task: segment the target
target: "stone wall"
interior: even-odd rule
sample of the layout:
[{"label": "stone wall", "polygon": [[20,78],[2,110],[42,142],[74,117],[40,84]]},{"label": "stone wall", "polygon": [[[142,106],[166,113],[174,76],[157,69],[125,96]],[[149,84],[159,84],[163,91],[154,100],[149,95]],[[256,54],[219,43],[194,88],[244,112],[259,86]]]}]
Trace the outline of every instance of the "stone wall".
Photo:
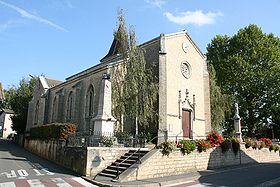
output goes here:
[{"label": "stone wall", "polygon": [[260,150],[255,150],[251,148],[245,149],[244,145],[241,145],[241,151],[236,154],[236,156],[232,150],[222,154],[221,148],[210,149],[205,152],[200,153],[195,151],[188,155],[184,155],[178,150],[172,153],[168,156],[163,156],[160,150],[154,150],[145,157],[143,157],[142,164],[136,164],[131,168],[120,175],[120,181],[140,180],[143,179],[161,177],[181,174],[189,172],[210,169],[219,168],[229,166],[252,163],[257,163],[275,161],[280,161],[279,152],[270,152],[267,147]]},{"label": "stone wall", "polygon": [[104,169],[130,150],[135,150],[138,148],[117,148],[95,147],[66,147],[66,141],[35,140],[25,139],[24,148],[35,154],[52,161],[56,163],[72,170],[83,175],[90,176],[94,176],[98,173]]},{"label": "stone wall", "polygon": [[92,147],[88,147],[87,150],[87,156],[86,175],[89,176],[94,176],[110,165],[123,155],[131,150],[135,150],[138,148],[120,148]]},{"label": "stone wall", "polygon": [[85,175],[86,167],[87,152],[86,148],[78,147],[67,147],[65,146],[66,142],[64,141],[39,140],[35,140],[25,139],[24,146],[24,148],[33,153],[56,163],[72,170],[83,175]]}]

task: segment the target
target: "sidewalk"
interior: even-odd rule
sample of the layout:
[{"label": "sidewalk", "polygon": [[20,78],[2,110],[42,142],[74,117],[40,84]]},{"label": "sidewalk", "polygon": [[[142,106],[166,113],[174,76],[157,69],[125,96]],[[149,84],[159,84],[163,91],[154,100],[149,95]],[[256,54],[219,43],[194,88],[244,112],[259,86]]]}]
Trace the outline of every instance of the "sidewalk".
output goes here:
[{"label": "sidewalk", "polygon": [[216,174],[229,171],[242,169],[250,167],[254,167],[258,165],[259,164],[249,164],[247,165],[240,165],[227,167],[219,169],[211,170],[198,171],[179,175],[169,176],[158,178],[146,179],[133,181],[125,182],[113,182],[109,180],[105,177],[106,178],[99,177],[94,180],[92,178],[86,177],[82,177],[87,181],[99,186],[112,187],[123,187],[121,186],[128,187],[128,186],[135,187],[153,187],[166,186],[179,183],[185,183],[197,180],[201,177],[209,175]]}]

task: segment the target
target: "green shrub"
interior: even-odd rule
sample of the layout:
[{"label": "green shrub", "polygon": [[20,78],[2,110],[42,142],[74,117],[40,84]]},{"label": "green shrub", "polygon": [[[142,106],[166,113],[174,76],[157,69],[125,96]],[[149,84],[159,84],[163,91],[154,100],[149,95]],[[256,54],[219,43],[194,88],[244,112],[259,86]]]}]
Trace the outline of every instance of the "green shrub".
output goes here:
[{"label": "green shrub", "polygon": [[265,142],[261,141],[259,141],[259,147],[260,151],[261,149],[266,147],[266,146]]},{"label": "green shrub", "polygon": [[276,152],[280,150],[279,144],[278,146],[277,144],[274,151]]},{"label": "green shrub", "polygon": [[235,154],[236,156],[237,154],[240,150],[240,143],[238,139],[234,138],[232,138],[231,141],[232,149]]},{"label": "green shrub", "polygon": [[123,143],[129,140],[130,138],[131,140],[132,135],[130,133],[126,132],[119,132],[121,131],[117,132],[116,131],[115,136],[117,139],[118,143]]},{"label": "green shrub", "polygon": [[166,141],[162,143],[157,147],[160,149],[161,149],[161,153],[166,156],[170,156],[168,155],[175,150],[176,146],[174,142],[170,141]]},{"label": "green shrub", "polygon": [[180,149],[183,154],[185,155],[186,153],[189,154],[196,149],[196,142],[192,140],[182,140],[178,143],[181,145],[179,145],[181,149]]},{"label": "green shrub", "polygon": [[248,148],[253,146],[254,142],[252,139],[248,138],[246,139],[245,140],[245,148],[248,149]]},{"label": "green shrub", "polygon": [[99,143],[101,143],[106,147],[112,147],[114,140],[114,138],[113,137],[101,136],[100,141],[99,139]]},{"label": "green shrub", "polygon": [[280,149],[278,145],[274,144],[272,144],[271,146],[270,144],[269,150],[272,151],[276,152],[280,150],[278,149]]},{"label": "green shrub", "polygon": [[227,139],[226,139],[222,141],[221,146],[220,144],[223,153],[227,152],[230,148],[231,146],[231,140]]},{"label": "green shrub", "polygon": [[260,142],[256,140],[254,142],[253,140],[252,147],[254,149],[258,149],[260,146]]},{"label": "green shrub", "polygon": [[206,140],[200,139],[202,140],[197,140],[196,142],[197,150],[200,152],[204,151],[204,152],[208,149],[212,147],[210,142]]},{"label": "green shrub", "polygon": [[67,139],[69,134],[74,134],[76,131],[76,127],[74,124],[68,123],[54,123],[50,124],[44,125],[38,127],[34,127],[30,129],[30,138],[35,139],[54,139],[56,140],[61,139],[65,140]]}]

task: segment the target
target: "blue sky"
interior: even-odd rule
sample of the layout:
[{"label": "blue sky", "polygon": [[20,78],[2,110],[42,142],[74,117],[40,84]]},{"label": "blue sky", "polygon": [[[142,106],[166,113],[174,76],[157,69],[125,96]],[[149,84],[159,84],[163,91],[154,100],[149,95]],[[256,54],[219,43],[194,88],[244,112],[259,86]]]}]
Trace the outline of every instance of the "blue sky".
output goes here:
[{"label": "blue sky", "polygon": [[24,77],[43,74],[51,78],[62,80],[71,75],[97,64],[102,57],[107,54],[113,38],[113,33],[117,25],[117,10],[123,8],[127,24],[135,27],[138,43],[144,42],[156,37],[161,33],[171,33],[186,30],[204,53],[212,38],[219,34],[224,35],[233,35],[241,28],[253,23],[261,27],[264,32],[280,36],[280,0],[265,1],[261,0],[237,0],[233,1],[209,0],[86,0],[0,0],[0,80],[6,89],[13,85],[18,85],[19,81]]}]

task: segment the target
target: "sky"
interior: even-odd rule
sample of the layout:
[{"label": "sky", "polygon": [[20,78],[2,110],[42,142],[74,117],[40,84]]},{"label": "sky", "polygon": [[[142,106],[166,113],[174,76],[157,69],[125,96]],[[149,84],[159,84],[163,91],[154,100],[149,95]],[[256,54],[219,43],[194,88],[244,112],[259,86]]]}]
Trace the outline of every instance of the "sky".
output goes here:
[{"label": "sky", "polygon": [[206,47],[216,35],[227,35],[231,36],[237,33],[239,29],[243,28],[251,24],[256,24],[266,33],[272,33],[276,36],[280,37],[280,0],[271,0],[267,1],[259,0],[183,0],[64,0],[0,0],[0,79],[5,89],[18,85],[21,78],[29,78],[29,75],[41,75],[58,80],[62,80],[85,69],[98,64],[100,59],[107,54],[113,39],[113,33],[117,26],[117,11],[123,9],[127,25],[135,28],[138,44],[142,43],[158,36],[162,33],[167,34],[186,30],[202,51],[206,54]]}]

